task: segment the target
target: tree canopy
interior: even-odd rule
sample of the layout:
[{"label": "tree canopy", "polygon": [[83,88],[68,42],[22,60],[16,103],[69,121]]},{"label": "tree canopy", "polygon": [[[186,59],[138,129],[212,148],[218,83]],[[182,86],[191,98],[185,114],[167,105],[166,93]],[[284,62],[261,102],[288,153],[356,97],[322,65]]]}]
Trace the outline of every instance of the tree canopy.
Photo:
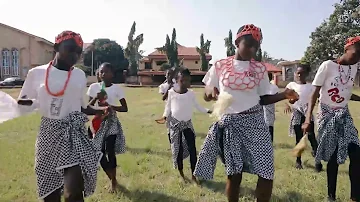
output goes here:
[{"label": "tree canopy", "polygon": [[98,68],[100,64],[104,62],[108,62],[112,64],[116,69],[114,82],[119,82],[119,80],[122,76],[122,74],[123,70],[127,69],[129,65],[129,64],[128,60],[124,57],[124,52],[122,47],[114,41],[113,41],[109,39],[95,39],[92,44],[92,45],[88,47],[85,51],[84,56],[84,65],[86,66],[90,66],[91,68],[92,62],[92,51],[93,53],[93,59],[94,71]]},{"label": "tree canopy", "polygon": [[144,51],[138,49],[143,42],[144,38],[143,39],[143,34],[140,34],[134,38],[134,37],[136,30],[136,22],[134,22],[129,33],[127,46],[124,51],[125,55],[129,62],[130,63],[129,68],[128,75],[132,76],[136,76],[137,74],[138,69],[139,65],[139,61],[142,57],[142,53],[143,55]]},{"label": "tree canopy", "polygon": [[173,29],[171,41],[169,35],[166,35],[166,41],[163,47],[156,48],[158,51],[166,54],[168,61],[170,67],[177,67],[179,66],[178,51],[178,44],[176,40],[176,31],[174,27]]},{"label": "tree canopy", "polygon": [[360,0],[341,0],[340,3],[334,4],[334,11],[327,20],[320,24],[310,36],[311,41],[309,46],[306,50],[304,56],[301,61],[314,65],[319,65],[323,61],[330,59],[334,59],[340,56],[344,51],[344,47],[346,39],[350,37],[355,36],[360,34],[360,17],[359,12]]},{"label": "tree canopy", "polygon": [[200,46],[198,47],[196,47],[196,49],[200,56],[201,62],[201,70],[203,71],[207,71],[209,67],[209,62],[206,58],[206,54],[208,54],[210,50],[211,41],[208,40],[204,41],[204,36],[205,35],[201,34],[200,39]]},{"label": "tree canopy", "polygon": [[226,50],[226,54],[228,57],[231,56],[235,55],[236,48],[233,42],[232,37],[232,32],[233,31],[229,30],[228,37],[226,37],[224,38]]}]

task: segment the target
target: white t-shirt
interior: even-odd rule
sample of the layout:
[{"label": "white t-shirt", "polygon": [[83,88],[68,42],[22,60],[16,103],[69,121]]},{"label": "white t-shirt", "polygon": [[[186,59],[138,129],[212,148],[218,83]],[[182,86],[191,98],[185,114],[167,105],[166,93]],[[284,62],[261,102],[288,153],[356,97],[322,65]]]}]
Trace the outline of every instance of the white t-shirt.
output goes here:
[{"label": "white t-shirt", "polygon": [[352,90],[355,77],[359,67],[359,63],[350,66],[346,65],[341,65],[340,69],[342,72],[340,73],[338,64],[330,60],[329,60],[322,63],[319,68],[311,85],[317,86],[321,86],[320,95],[320,99],[319,97],[320,102],[328,105],[334,108],[345,107],[348,103],[352,94]]},{"label": "white t-shirt", "polygon": [[[270,88],[270,84],[267,72],[264,72],[264,78],[260,81],[259,85],[258,85],[251,89],[241,90],[234,90],[228,87],[224,86],[222,82],[220,82],[222,79],[222,75],[217,75],[216,69],[216,65],[220,65],[220,62],[216,62],[210,69],[204,77],[202,81],[205,85],[211,87],[209,88],[217,87],[220,93],[223,92],[227,92],[233,96],[233,101],[231,105],[225,110],[225,114],[241,113],[241,112],[245,111],[258,104],[261,96],[268,94]],[[243,72],[249,70],[249,61],[240,61],[234,59],[233,64],[236,72]]]},{"label": "white t-shirt", "polygon": [[[106,87],[105,90],[107,94],[107,98],[106,102],[110,105],[114,106],[118,105],[119,100],[125,98],[125,94],[123,90],[120,86],[114,84],[109,87]],[[101,91],[102,83],[94,83],[90,85],[88,89],[87,94],[89,97],[93,97],[93,98],[97,96],[97,92],[98,93]]]},{"label": "white t-shirt", "polygon": [[171,89],[168,93],[168,99],[165,108],[163,116],[167,117],[170,115],[179,121],[186,121],[191,120],[193,114],[193,110],[194,106],[198,111],[205,113],[207,113],[209,110],[205,108],[198,104],[194,91],[193,91],[189,89],[186,93],[182,94],[180,94]]},{"label": "white t-shirt", "polygon": [[266,94],[270,95],[274,95],[278,93],[279,93],[279,89],[277,85],[270,83],[269,90],[270,91]]},{"label": "white t-shirt", "polygon": [[296,109],[300,109],[300,107],[306,105],[309,101],[312,93],[314,89],[314,86],[310,83],[303,84],[299,84],[295,82],[290,82],[286,87],[287,89],[291,89],[298,93],[300,99],[293,104],[292,103],[292,107]]},{"label": "white t-shirt", "polygon": [[[42,116],[54,119],[61,119],[65,117],[70,113],[76,111],[81,111],[81,107],[86,108],[87,106],[88,99],[86,95],[86,87],[87,81],[85,73],[82,70],[75,67],[72,71],[68,85],[63,96],[56,97],[49,94],[46,89],[45,84],[45,77],[48,64],[30,69],[26,78],[19,96],[19,99],[25,96],[29,99],[35,99],[34,106],[36,104]],[[51,66],[50,68],[48,82],[50,92],[57,93],[63,89],[68,76],[68,71],[63,71]]]},{"label": "white t-shirt", "polygon": [[[169,88],[170,86],[166,81],[164,84],[163,82],[160,86],[159,84],[159,93],[161,94],[165,94]],[[179,88],[178,84],[177,84],[175,79],[171,80],[173,81],[173,89],[174,89],[178,90]]]}]

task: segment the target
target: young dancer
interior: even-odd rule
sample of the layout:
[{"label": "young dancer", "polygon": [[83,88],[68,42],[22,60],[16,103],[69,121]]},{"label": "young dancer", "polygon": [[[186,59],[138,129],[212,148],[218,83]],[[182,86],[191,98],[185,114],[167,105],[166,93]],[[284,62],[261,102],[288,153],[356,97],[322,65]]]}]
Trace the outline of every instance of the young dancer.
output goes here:
[{"label": "young dancer", "polygon": [[256,197],[258,202],[269,202],[271,197],[272,191],[274,172],[273,148],[268,127],[265,123],[263,109],[259,104],[264,105],[272,104],[285,99],[297,99],[297,95],[293,90],[289,90],[273,95],[268,95],[270,84],[265,65],[252,59],[256,52],[260,46],[262,39],[261,29],[251,24],[243,26],[238,31],[235,42],[237,49],[236,55],[219,61],[209,70],[203,81],[206,85],[207,90],[204,97],[206,101],[216,100],[219,93],[225,92],[233,96],[232,104],[227,108],[219,121],[214,123],[210,128],[201,150],[199,156],[194,175],[206,180],[212,179],[217,159],[219,153],[225,166],[228,178],[226,188],[227,197],[229,202],[238,202],[239,198],[239,194],[242,177],[242,172],[248,172],[259,176],[256,192]]},{"label": "young dancer", "polygon": [[[274,130],[275,112],[275,104],[268,104],[270,105],[265,105],[263,106],[264,112],[265,122],[268,126],[271,137],[272,142],[273,142]],[[272,73],[268,73],[268,76],[270,81],[269,91],[268,94],[271,95],[277,94],[279,91],[279,90],[278,86],[272,83],[271,82],[273,80],[273,76]]]},{"label": "young dancer", "polygon": [[[91,84],[89,88],[87,93],[93,102],[95,97],[98,101],[104,98],[106,100],[105,105],[109,105],[109,115],[106,116],[101,123],[100,127],[93,136],[95,140],[96,139],[100,140],[104,140],[103,146],[102,150],[104,154],[100,162],[103,169],[109,178],[111,182],[111,192],[115,192],[118,185],[116,177],[116,166],[117,168],[116,154],[120,154],[125,152],[125,136],[124,136],[121,124],[117,116],[116,112],[127,112],[128,109],[123,90],[118,86],[113,84],[112,81],[114,74],[114,67],[109,63],[104,63],[100,65],[99,71],[99,75],[101,79],[102,83],[95,83]],[[105,92],[101,90],[103,84],[105,87]],[[118,103],[119,101],[121,105],[119,107]]]},{"label": "young dancer", "polygon": [[82,51],[83,42],[79,34],[69,31],[64,31],[56,37],[54,48],[56,52],[55,59],[48,64],[33,68],[29,71],[19,96],[18,104],[23,105],[37,105],[42,116],[40,126],[40,130],[36,141],[35,168],[39,197],[46,202],[60,202],[61,198],[62,188],[64,188],[64,197],[66,202],[77,202],[84,201],[84,197],[91,195],[95,191],[97,175],[98,164],[102,154],[100,150],[102,142],[98,141],[90,142],[86,136],[86,130],[85,123],[89,120],[84,112],[90,115],[95,112],[88,107],[85,97],[87,79],[85,73],[81,70],[72,66],[78,61]]},{"label": "young dancer", "polygon": [[178,84],[176,83],[175,74],[175,70],[171,68],[166,71],[166,76],[165,74],[166,80],[160,85],[159,86],[159,93],[162,94],[162,100],[165,101],[167,100],[168,95],[168,91],[172,88],[178,88]]},{"label": "young dancer", "polygon": [[[205,108],[198,104],[195,93],[189,89],[191,80],[190,71],[185,68],[178,73],[177,80],[178,86],[179,84],[179,89],[173,89],[169,90],[167,103],[166,104],[164,113],[163,118],[168,122],[169,128],[173,164],[174,168],[178,168],[178,170],[182,178],[185,180],[183,169],[183,159],[187,158],[190,154],[190,158],[191,170],[193,174],[197,160],[197,156],[195,142],[195,133],[193,128],[192,121],[193,107],[194,107],[201,112],[206,113],[211,113],[211,111]],[[192,175],[192,180],[197,183],[196,177]]]},{"label": "young dancer", "polygon": [[[286,87],[286,89],[291,89],[296,91],[299,95],[299,100],[294,103],[286,104],[285,113],[291,113],[290,127],[289,128],[290,136],[296,136],[296,146],[299,142],[304,134],[301,127],[305,120],[305,116],[308,106],[308,102],[310,98],[313,88],[312,84],[306,82],[306,79],[309,74],[311,70],[310,65],[304,64],[300,64],[296,70],[294,74],[295,82],[290,82]],[[308,134],[308,138],[311,144],[312,148],[312,153],[314,157],[316,153],[318,145],[315,135],[314,128],[314,119],[312,115],[311,117],[310,128]],[[297,157],[295,167],[298,169],[303,169],[301,157]],[[315,167],[317,172],[320,172],[322,169],[322,164],[318,163]]]},{"label": "young dancer", "polygon": [[335,201],[336,197],[336,189],[338,169],[339,164],[343,164],[349,155],[350,158],[349,173],[351,188],[351,199],[356,202],[360,201],[360,152],[358,132],[354,125],[353,121],[348,108],[348,102],[351,100],[356,101],[360,101],[360,97],[352,93],[353,84],[357,72],[360,67],[360,36],[356,36],[348,39],[344,48],[344,54],[336,61],[329,60],[322,63],[317,72],[312,84],[315,88],[311,95],[305,121],[302,126],[304,131],[309,132],[311,129],[311,121],[312,113],[317,99],[320,94],[319,103],[318,126],[319,145],[317,149],[315,160],[318,164],[322,160],[328,162],[327,169],[328,197],[329,201]]},{"label": "young dancer", "polygon": [[[162,94],[162,100],[165,101],[166,101],[168,97],[168,93],[171,88],[179,90],[179,87],[175,78],[175,69],[171,68],[166,71],[166,76],[165,74],[166,79],[159,87],[159,93]],[[170,134],[168,131],[168,136],[169,142],[171,142],[170,138]],[[167,128],[169,128],[168,122],[166,125]]]}]

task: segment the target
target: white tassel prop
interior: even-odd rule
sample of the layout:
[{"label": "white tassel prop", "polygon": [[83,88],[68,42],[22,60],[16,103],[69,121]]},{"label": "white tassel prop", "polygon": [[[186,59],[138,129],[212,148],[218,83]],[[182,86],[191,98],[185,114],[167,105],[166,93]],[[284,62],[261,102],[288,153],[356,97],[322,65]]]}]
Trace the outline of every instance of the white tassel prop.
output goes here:
[{"label": "white tassel prop", "polygon": [[9,95],[1,91],[0,92],[0,123],[13,119],[20,116],[21,115],[18,106],[17,101],[14,99]]},{"label": "white tassel prop", "polygon": [[223,92],[220,92],[218,96],[218,100],[214,103],[213,107],[213,111],[211,115],[210,116],[218,120],[220,120],[225,111],[233,102],[233,96],[230,94],[226,92],[222,91]]}]

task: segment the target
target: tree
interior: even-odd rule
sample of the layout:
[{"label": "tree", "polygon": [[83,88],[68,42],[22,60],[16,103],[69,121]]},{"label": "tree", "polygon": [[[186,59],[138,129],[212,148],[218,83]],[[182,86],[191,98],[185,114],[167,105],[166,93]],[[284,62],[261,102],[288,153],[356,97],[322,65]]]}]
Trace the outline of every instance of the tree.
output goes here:
[{"label": "tree", "polygon": [[129,62],[130,63],[129,68],[128,75],[132,76],[136,76],[137,74],[139,63],[139,61],[142,57],[142,55],[144,51],[138,49],[143,42],[143,34],[141,34],[137,36],[134,38],[134,37],[136,30],[136,22],[133,22],[133,24],[129,33],[128,37],[128,41],[127,46],[124,51],[125,55]]},{"label": "tree", "polygon": [[233,31],[229,30],[229,34],[228,37],[224,38],[225,44],[226,49],[227,49],[226,53],[228,57],[231,56],[235,55],[236,48],[234,44],[233,43],[232,36],[232,32]]},{"label": "tree", "polygon": [[262,54],[262,50],[263,49],[259,48],[256,54],[254,59],[259,62],[262,62],[262,57],[263,59]]},{"label": "tree", "polygon": [[358,9],[360,5],[359,0],[341,0],[340,3],[334,5],[334,12],[330,15],[329,19],[320,24],[310,36],[311,41],[309,46],[306,50],[304,56],[301,61],[304,62],[315,65],[317,65],[323,61],[330,59],[334,59],[342,54],[344,50],[344,45],[347,38],[360,34],[360,17],[358,14]]},{"label": "tree", "polygon": [[87,76],[90,76],[91,74],[91,68],[80,63],[75,65],[74,66],[84,71]]},{"label": "tree", "polygon": [[[265,62],[272,62],[270,61],[274,60],[268,53],[267,51],[264,51],[262,55],[262,61]],[[261,52],[261,49],[260,50]]]},{"label": "tree", "polygon": [[206,54],[208,54],[210,49],[211,41],[207,40],[204,43],[204,38],[203,34],[201,34],[200,39],[200,47],[196,47],[196,49],[200,56],[201,62],[201,70],[203,71],[207,71],[209,67],[209,62],[206,57]]},{"label": "tree", "polygon": [[97,69],[100,64],[104,62],[108,62],[110,63],[116,68],[114,82],[120,82],[123,74],[123,70],[127,69],[129,65],[129,64],[128,60],[124,57],[124,52],[122,47],[114,41],[113,41],[109,39],[95,39],[92,44],[92,45],[88,47],[85,51],[84,56],[84,65],[87,66],[91,66],[92,62],[92,51],[93,53],[94,59],[93,63],[95,68],[93,69]]},{"label": "tree", "polygon": [[177,67],[179,66],[178,51],[178,44],[176,40],[176,32],[175,28],[173,28],[172,37],[171,41],[169,35],[166,35],[166,41],[164,46],[155,49],[159,50],[158,51],[166,54],[168,62],[171,67]]}]

